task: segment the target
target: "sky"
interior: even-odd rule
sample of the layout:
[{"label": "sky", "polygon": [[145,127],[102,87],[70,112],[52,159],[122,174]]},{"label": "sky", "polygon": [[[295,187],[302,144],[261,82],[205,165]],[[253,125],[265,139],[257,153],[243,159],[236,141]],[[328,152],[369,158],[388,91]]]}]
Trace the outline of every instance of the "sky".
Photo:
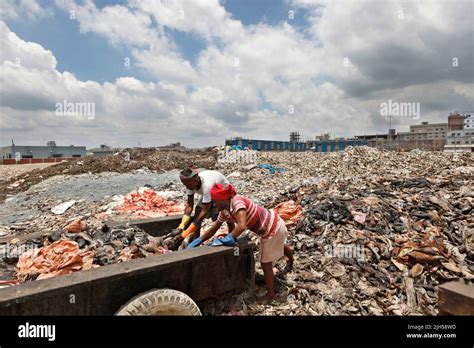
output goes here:
[{"label": "sky", "polygon": [[[303,140],[325,133],[340,137],[387,132],[390,123],[398,131],[408,131],[409,125],[423,122],[446,122],[450,111],[474,112],[474,1],[448,0],[388,1],[370,0],[146,0],[0,0],[0,146],[10,145],[13,138],[16,145],[43,145],[54,139],[57,145],[84,145],[90,148],[105,144],[115,147],[158,146],[179,142],[188,147],[223,145],[226,138],[238,136],[268,140],[288,140],[290,131],[299,131]],[[381,113],[382,104],[389,103],[417,103],[421,114],[388,115]]]}]

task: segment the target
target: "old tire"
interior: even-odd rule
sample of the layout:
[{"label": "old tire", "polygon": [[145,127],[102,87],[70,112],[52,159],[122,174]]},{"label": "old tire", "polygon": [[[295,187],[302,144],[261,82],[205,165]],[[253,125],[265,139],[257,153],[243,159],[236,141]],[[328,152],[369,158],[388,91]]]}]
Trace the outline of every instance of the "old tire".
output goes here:
[{"label": "old tire", "polygon": [[115,315],[124,316],[139,316],[154,315],[158,316],[162,315],[187,316],[200,316],[201,312],[199,308],[193,300],[187,295],[179,291],[168,289],[156,289],[141,294],[133,298],[123,306],[119,310]]}]

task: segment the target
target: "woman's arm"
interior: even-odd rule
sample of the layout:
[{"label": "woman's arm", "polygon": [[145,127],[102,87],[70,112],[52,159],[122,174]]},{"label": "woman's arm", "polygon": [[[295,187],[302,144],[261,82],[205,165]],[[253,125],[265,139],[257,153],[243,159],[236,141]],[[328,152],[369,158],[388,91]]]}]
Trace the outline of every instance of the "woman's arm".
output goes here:
[{"label": "woman's arm", "polygon": [[234,230],[231,233],[235,240],[246,230],[247,226],[246,227],[247,211],[244,209],[239,209],[234,216],[236,222]]},{"label": "woman's arm", "polygon": [[201,236],[202,241],[205,241],[213,236],[219,229],[223,222],[221,222],[218,220],[216,220],[213,224],[208,230],[204,231],[202,235]]}]

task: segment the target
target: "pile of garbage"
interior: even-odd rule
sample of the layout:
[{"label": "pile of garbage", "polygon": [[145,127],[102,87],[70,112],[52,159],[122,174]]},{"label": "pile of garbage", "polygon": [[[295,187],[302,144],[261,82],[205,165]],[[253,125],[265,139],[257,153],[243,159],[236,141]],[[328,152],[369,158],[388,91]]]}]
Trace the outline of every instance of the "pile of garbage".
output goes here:
[{"label": "pile of garbage", "polygon": [[99,229],[88,228],[86,222],[79,220],[75,220],[61,231],[57,231],[32,240],[28,240],[23,243],[24,247],[19,249],[24,251],[19,253],[15,258],[10,252],[8,262],[10,264],[16,264],[16,277],[18,281],[38,280],[102,266],[166,253],[171,251],[164,247],[161,238],[152,236],[136,226],[130,226],[109,228],[106,224]]},{"label": "pile of garbage", "polygon": [[202,305],[205,314],[260,315],[436,315],[438,311],[437,302],[438,285],[454,280],[472,284],[474,280],[474,171],[472,155],[414,151],[401,153],[359,147],[336,153],[318,155],[305,153],[264,153],[261,159],[287,170],[283,173],[272,175],[253,170],[242,173],[236,186],[248,196],[261,201],[269,208],[291,199],[303,207],[302,217],[296,225],[290,226],[289,244],[295,249],[295,267],[289,272],[284,271],[285,261],[278,262],[277,282],[279,289],[279,300],[267,306],[255,304],[255,296],[265,293],[264,283],[260,281],[256,293],[241,293],[218,300],[210,300]]},{"label": "pile of garbage", "polygon": [[173,200],[169,200],[155,191],[150,189],[145,189],[145,190],[133,192],[125,196],[123,204],[116,209],[117,212],[122,213],[132,213],[137,218],[157,218],[171,215],[184,214],[184,203],[179,203]]},{"label": "pile of garbage", "polygon": [[[96,174],[60,175],[49,178],[31,187],[27,190],[7,199],[5,203],[0,204],[0,237],[5,236],[33,233],[39,231],[47,232],[61,229],[73,219],[79,218],[87,219],[88,224],[96,225],[100,228],[101,223],[113,220],[119,220],[138,219],[141,212],[137,210],[124,210],[119,212],[115,210],[123,205],[127,195],[139,193],[142,197],[144,191],[152,191],[165,200],[162,205],[173,210],[179,210],[178,206],[183,203],[185,193],[182,185],[179,181],[179,171],[175,170],[161,173],[156,173],[140,170],[127,173],[119,173],[107,172]],[[175,214],[166,208],[160,211],[159,206],[154,210],[145,210],[143,215],[149,217]],[[150,193],[149,197],[151,198],[156,194]],[[139,200],[137,204],[143,204]]]},{"label": "pile of garbage", "polygon": [[36,277],[37,280],[46,279],[52,277],[71,273],[76,271],[88,269],[99,266],[93,264],[93,253],[90,251],[81,251],[77,243],[72,241],[60,240],[49,245],[39,248],[33,249],[22,254],[17,264],[17,276],[20,281],[24,281],[29,278]]},{"label": "pile of garbage", "polygon": [[[216,163],[240,193],[268,208],[276,208],[290,229],[288,242],[295,252],[295,262],[292,270],[286,270],[284,259],[276,265],[279,300],[270,305],[257,305],[254,297],[265,293],[265,284],[259,280],[256,292],[237,293],[218,299],[212,299],[200,305],[204,314],[260,315],[434,315],[438,313],[437,298],[438,285],[455,279],[470,284],[474,281],[474,163],[471,154],[414,151],[396,152],[363,147],[356,147],[333,153],[290,152],[261,152],[235,148],[228,151],[252,154],[237,163]],[[68,246],[82,258],[82,267],[88,267],[91,253],[93,267],[162,253],[172,249],[172,243],[149,235],[134,227],[102,229],[102,223],[117,214],[121,219],[123,213],[155,214],[154,209],[169,209],[156,214],[174,214],[173,210],[184,203],[184,189],[173,172],[173,180],[159,180],[159,174],[153,188],[157,195],[175,203],[169,205],[152,193],[143,194],[148,189],[139,189],[127,199],[128,211],[120,212],[131,187],[119,194],[113,191],[108,198],[91,202],[73,197],[49,198],[35,203],[35,209],[45,214],[15,227],[30,232],[33,227],[48,230],[45,226],[66,228],[59,233],[50,232],[47,237],[30,240],[21,246],[18,257],[4,261],[15,266],[22,253],[35,246],[41,248],[62,240],[77,243]],[[147,175],[142,179],[135,175],[130,178],[101,178],[75,180],[96,191],[99,182],[101,190],[112,182],[119,187],[140,181],[135,188],[153,179]],[[174,168],[182,168],[195,158],[193,153],[182,152],[176,157],[171,150],[166,155],[181,160]],[[73,199],[77,201],[63,213],[58,215],[50,210]],[[25,207],[43,192],[28,194],[21,202]],[[215,160],[219,156],[217,149],[202,153],[203,162],[208,155]],[[165,190],[180,191],[181,197],[161,194]],[[71,269],[79,267],[81,261],[76,257]],[[211,163],[195,165],[212,169]],[[130,154],[130,159],[140,161],[134,154]],[[119,170],[128,163],[124,158]],[[26,275],[28,280],[41,276]],[[257,281],[262,278],[258,267]],[[151,153],[143,155],[143,159],[150,158]],[[203,226],[211,224],[208,219]]]}]

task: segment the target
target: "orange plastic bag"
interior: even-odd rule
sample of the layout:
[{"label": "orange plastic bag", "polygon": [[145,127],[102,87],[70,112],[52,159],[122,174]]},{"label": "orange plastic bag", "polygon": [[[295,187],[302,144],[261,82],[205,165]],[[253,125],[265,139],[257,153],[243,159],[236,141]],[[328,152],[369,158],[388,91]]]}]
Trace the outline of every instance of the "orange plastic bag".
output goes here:
[{"label": "orange plastic bag", "polygon": [[82,220],[78,219],[74,221],[65,228],[66,230],[67,231],[71,233],[76,233],[84,231],[86,228],[86,223],[81,221]]},{"label": "orange plastic bag", "polygon": [[127,213],[133,213],[140,217],[158,217],[176,214],[182,214],[184,211],[184,205],[171,200],[169,200],[159,195],[153,190],[145,190],[142,194],[135,192],[128,194],[125,198],[123,205],[117,209],[117,211]]},{"label": "orange plastic bag", "polygon": [[285,222],[286,226],[290,226],[296,224],[299,220],[303,214],[303,210],[301,206],[296,204],[293,200],[288,201],[280,203],[274,209]]},{"label": "orange plastic bag", "polygon": [[39,274],[38,280],[70,273],[84,269],[99,267],[98,265],[93,265],[93,254],[91,251],[87,252],[81,252],[77,243],[73,241],[63,240],[59,240],[49,245],[28,251],[22,254],[17,264],[17,277],[20,281],[24,281],[29,275],[33,276]]}]

